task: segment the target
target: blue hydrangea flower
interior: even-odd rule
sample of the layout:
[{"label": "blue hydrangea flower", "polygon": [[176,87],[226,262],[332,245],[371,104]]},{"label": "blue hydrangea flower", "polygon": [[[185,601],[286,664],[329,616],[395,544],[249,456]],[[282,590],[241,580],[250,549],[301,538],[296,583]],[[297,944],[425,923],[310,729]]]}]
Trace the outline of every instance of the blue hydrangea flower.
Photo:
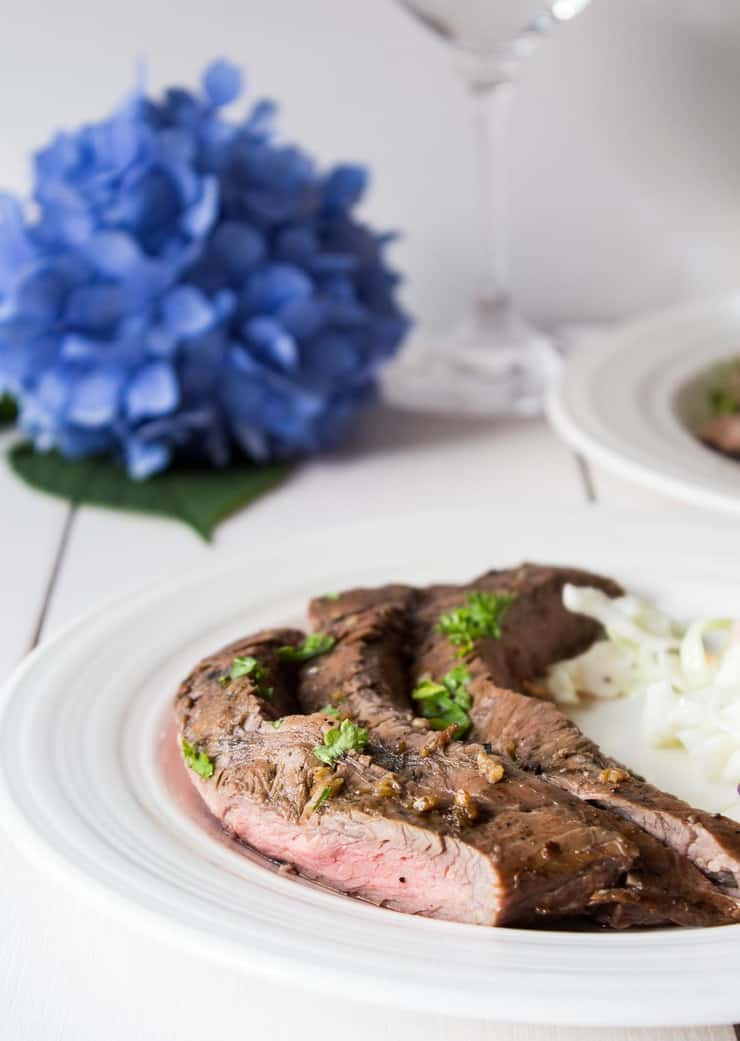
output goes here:
[{"label": "blue hydrangea flower", "polygon": [[224,60],[207,67],[200,96],[176,87],[155,101],[138,92],[104,121],[59,134],[35,156],[32,220],[14,198],[0,195],[0,394],[6,390],[19,403],[21,427],[40,451],[56,448],[69,459],[104,453],[122,460],[133,477],[144,478],[180,459],[199,459],[221,467],[239,452],[257,461],[297,457],[337,444],[355,410],[374,394],[377,369],[398,350],[408,324],[394,297],[398,279],[382,259],[389,238],[360,224],[351,214],[367,186],[364,168],[345,164],[323,174],[305,152],[274,140],[275,105],[259,100],[242,122],[227,121],[220,110],[240,96],[241,71]]}]

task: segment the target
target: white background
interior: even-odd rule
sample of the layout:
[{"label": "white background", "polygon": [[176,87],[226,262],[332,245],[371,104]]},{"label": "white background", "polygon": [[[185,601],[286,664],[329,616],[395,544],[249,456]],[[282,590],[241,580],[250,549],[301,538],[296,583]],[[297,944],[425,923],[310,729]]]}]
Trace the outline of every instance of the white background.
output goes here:
[{"label": "white background", "polygon": [[[254,89],[284,101],[286,133],[310,144],[322,158],[367,158],[376,172],[368,215],[407,232],[396,259],[410,273],[407,302],[430,321],[450,321],[463,310],[470,280],[472,150],[464,96],[450,71],[446,53],[388,0],[179,0],[123,0],[117,4],[0,0],[0,184],[24,188],[27,152],[56,126],[105,112],[131,79],[135,54],[147,56],[152,84],[194,80],[206,59],[221,53],[246,62]],[[606,319],[736,285],[740,268],[740,137],[736,123],[740,82],[740,5],[728,0],[594,0],[591,8],[544,47],[526,71],[517,105],[512,145],[516,285],[529,313],[543,320]],[[0,465],[0,672],[4,675],[31,646],[102,600],[206,560],[221,547],[255,546],[264,535],[290,537],[291,525],[314,525],[414,509],[449,493],[494,515],[502,506],[540,511],[546,531],[546,503],[622,505],[664,516],[667,533],[675,516],[699,513],[580,465],[541,423],[443,422],[390,410],[375,415],[337,457],[307,465],[282,488],[221,527],[213,549],[176,524],[85,508],[76,510],[25,489]],[[155,943],[95,913],[1,839],[0,844],[0,1038],[4,1041],[209,1041],[222,1037],[323,1039],[341,1030],[357,1041],[607,1040],[731,1041],[732,1028],[617,1032],[510,1028],[428,1018],[306,998]]]},{"label": "white background", "polygon": [[[224,53],[247,67],[251,91],[277,97],[283,105],[285,135],[305,143],[322,159],[366,159],[375,173],[367,214],[383,225],[402,229],[406,235],[395,256],[409,276],[407,300],[427,321],[449,322],[462,312],[469,288],[472,263],[469,241],[475,218],[472,208],[472,141],[465,93],[452,71],[446,50],[390,0],[95,0],[0,0],[0,185],[21,190],[28,185],[27,154],[57,127],[102,115],[132,81],[135,56],[146,58],[152,87],[174,82],[194,83],[207,59]],[[547,321],[612,318],[737,285],[740,270],[740,6],[733,0],[593,0],[591,7],[549,39],[525,69],[515,107],[511,154],[515,285],[530,316]]]}]

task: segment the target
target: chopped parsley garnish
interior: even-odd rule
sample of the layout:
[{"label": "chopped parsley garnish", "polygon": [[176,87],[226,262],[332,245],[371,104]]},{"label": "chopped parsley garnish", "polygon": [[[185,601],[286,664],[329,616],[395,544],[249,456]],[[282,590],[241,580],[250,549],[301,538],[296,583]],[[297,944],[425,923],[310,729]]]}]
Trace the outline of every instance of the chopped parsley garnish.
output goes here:
[{"label": "chopped parsley garnish", "polygon": [[424,678],[412,693],[412,698],[420,703],[420,714],[429,721],[434,730],[443,730],[452,725],[457,726],[456,737],[461,738],[471,727],[469,711],[472,706],[472,698],[466,687],[472,676],[465,667],[461,665],[454,668],[443,677],[440,683]]},{"label": "chopped parsley garnish", "polygon": [[740,413],[740,358],[718,366],[708,393],[708,403],[711,414],[715,417]]},{"label": "chopped parsley garnish", "polygon": [[184,761],[187,766],[202,778],[207,779],[213,775],[214,771],[214,763],[204,751],[197,752],[196,747],[182,737],[181,744]]},{"label": "chopped parsley garnish", "polygon": [[336,592],[332,592],[324,594],[323,599],[331,601],[338,601],[341,594]]},{"label": "chopped parsley garnish", "polygon": [[234,657],[230,671],[230,675],[232,679],[237,679],[246,676],[251,677],[255,683],[261,683],[267,678],[268,670],[263,666],[254,657],[248,656],[243,657]]},{"label": "chopped parsley garnish", "polygon": [[319,710],[321,714],[328,715],[333,717],[338,718],[340,714],[339,710],[335,707],[329,704],[327,704]]},{"label": "chopped parsley garnish", "polygon": [[274,729],[280,729],[286,717],[281,717],[271,722],[271,724]]},{"label": "chopped parsley garnish", "polygon": [[311,808],[312,812],[316,811],[319,807],[329,800],[334,795],[334,789],[330,786],[326,786],[321,793]]},{"label": "chopped parsley garnish", "polygon": [[366,729],[358,726],[348,719],[344,719],[338,727],[333,727],[325,733],[322,745],[315,746],[312,753],[322,762],[331,766],[340,758],[348,752],[364,748],[368,742],[368,734]]},{"label": "chopped parsley garnish", "polygon": [[307,635],[302,644],[298,646],[287,645],[279,648],[277,654],[285,660],[296,662],[306,662],[331,650],[337,642],[333,636],[323,633],[314,633]]},{"label": "chopped parsley garnish", "polygon": [[251,656],[237,657],[233,659],[229,672],[218,678],[221,685],[226,686],[230,681],[248,677],[252,680],[255,686],[257,695],[270,700],[274,692],[273,688],[264,686],[270,671],[255,658]]},{"label": "chopped parsley garnish", "polygon": [[474,650],[474,641],[482,636],[500,639],[502,634],[501,627],[504,616],[515,597],[507,593],[486,593],[474,592],[467,595],[466,603],[444,614],[439,618],[437,628],[446,635],[452,644],[456,646],[458,656],[463,656]]}]

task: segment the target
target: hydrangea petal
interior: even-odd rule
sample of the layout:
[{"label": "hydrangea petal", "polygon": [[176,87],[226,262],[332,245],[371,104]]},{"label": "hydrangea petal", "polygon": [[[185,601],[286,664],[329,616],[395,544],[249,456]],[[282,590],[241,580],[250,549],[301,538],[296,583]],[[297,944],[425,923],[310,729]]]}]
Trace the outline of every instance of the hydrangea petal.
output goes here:
[{"label": "hydrangea petal", "polygon": [[67,409],[67,419],[78,426],[95,428],[109,425],[118,416],[124,381],[124,374],[120,369],[101,367],[81,377],[72,388]]},{"label": "hydrangea petal", "polygon": [[192,236],[198,238],[207,234],[213,225],[218,211],[219,192],[217,180],[212,177],[205,177],[202,182],[199,196],[190,206],[183,216],[182,221],[183,229]]},{"label": "hydrangea petal", "polygon": [[141,367],[134,376],[126,391],[125,401],[128,418],[134,422],[171,413],[178,407],[180,400],[180,392],[176,375],[171,365],[164,362],[153,362]]},{"label": "hydrangea petal", "polygon": [[203,75],[203,87],[211,103],[218,107],[226,105],[238,98],[242,91],[243,86],[241,70],[234,64],[225,59],[218,59],[209,64]]},{"label": "hydrangea petal", "polygon": [[83,286],[73,291],[67,298],[65,312],[66,322],[77,331],[81,331],[96,335],[110,331],[126,312],[126,300],[122,287],[118,284],[102,283]]},{"label": "hydrangea petal", "polygon": [[75,459],[108,453],[112,450],[115,444],[115,439],[110,429],[100,427],[94,429],[68,424],[60,429],[58,437],[58,449],[66,458]]},{"label": "hydrangea petal", "polygon": [[15,305],[17,309],[27,316],[41,323],[49,323],[55,321],[61,311],[64,299],[65,289],[64,283],[54,271],[47,268],[41,268],[32,272],[25,278],[17,289]]},{"label": "hydrangea petal", "polygon": [[246,340],[257,353],[259,357],[268,363],[288,370],[295,369],[300,361],[296,343],[292,336],[273,318],[262,316],[250,319],[245,324],[243,331]]},{"label": "hydrangea petal", "polygon": [[313,291],[313,285],[309,277],[300,269],[292,265],[284,264],[271,264],[254,273],[249,279],[242,298],[243,305],[249,312],[273,313],[288,303],[308,299]]},{"label": "hydrangea petal", "polygon": [[125,232],[109,230],[97,231],[84,245],[84,254],[101,274],[112,277],[125,275],[141,262],[142,256],[141,251],[133,237]]},{"label": "hydrangea petal", "polygon": [[292,299],[277,309],[276,316],[283,327],[295,338],[300,341],[308,339],[316,335],[324,323],[325,306],[316,296],[303,299]]},{"label": "hydrangea petal", "polygon": [[154,325],[148,331],[146,335],[146,345],[148,350],[152,355],[164,357],[169,357],[175,352],[177,345],[177,337],[170,329],[162,325]]},{"label": "hydrangea petal", "polygon": [[279,110],[277,104],[270,99],[259,99],[254,105],[245,124],[245,128],[250,134],[260,139],[267,138],[272,133],[276,117]]},{"label": "hydrangea petal", "polygon": [[148,442],[136,437],[130,437],[126,443],[125,452],[126,465],[130,476],[135,480],[144,480],[165,469],[169,466],[172,456],[171,449],[163,442]]},{"label": "hydrangea petal", "polygon": [[266,249],[264,237],[250,224],[240,221],[223,221],[214,232],[209,245],[208,255],[209,263],[226,272],[233,282],[243,281],[247,274],[255,268],[265,255]]},{"label": "hydrangea petal", "polygon": [[185,285],[174,289],[162,300],[162,311],[165,323],[175,334],[185,336],[193,336],[208,329],[213,321],[213,308],[204,294],[195,287]]},{"label": "hydrangea petal", "polygon": [[52,414],[66,412],[74,387],[73,372],[65,366],[56,366],[49,369],[42,375],[37,384],[36,403],[44,410]]},{"label": "hydrangea petal", "polygon": [[33,247],[26,233],[21,205],[15,199],[6,194],[0,193],[0,297],[9,290],[15,278],[31,262],[34,255]]},{"label": "hydrangea petal", "polygon": [[294,265],[307,267],[312,264],[320,249],[318,237],[314,228],[306,225],[297,225],[283,229],[276,237],[275,244],[275,253],[278,258]]},{"label": "hydrangea petal", "polygon": [[331,211],[343,211],[351,208],[359,201],[366,189],[368,181],[368,172],[366,167],[359,165],[342,164],[335,167],[326,178],[323,188],[324,204]]}]

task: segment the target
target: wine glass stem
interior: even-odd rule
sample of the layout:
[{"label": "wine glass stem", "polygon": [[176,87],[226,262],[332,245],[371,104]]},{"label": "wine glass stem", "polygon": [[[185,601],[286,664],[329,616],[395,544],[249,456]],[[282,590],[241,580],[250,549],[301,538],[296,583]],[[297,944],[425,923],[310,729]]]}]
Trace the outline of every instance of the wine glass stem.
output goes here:
[{"label": "wine glass stem", "polygon": [[477,82],[472,79],[468,83],[473,114],[476,155],[476,207],[475,216],[479,247],[476,311],[477,320],[483,324],[506,311],[510,302],[508,165],[509,117],[515,85],[511,79],[506,78],[493,82]]}]

